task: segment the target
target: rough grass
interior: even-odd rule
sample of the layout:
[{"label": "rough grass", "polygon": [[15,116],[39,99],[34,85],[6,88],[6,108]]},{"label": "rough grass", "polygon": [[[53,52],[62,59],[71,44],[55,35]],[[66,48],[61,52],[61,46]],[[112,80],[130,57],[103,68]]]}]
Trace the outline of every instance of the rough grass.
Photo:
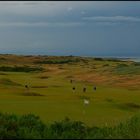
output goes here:
[{"label": "rough grass", "polygon": [[122,75],[129,75],[127,74],[132,75],[140,75],[140,65],[138,64],[133,64],[129,65],[125,64],[120,64],[116,66],[114,70],[114,73]]}]

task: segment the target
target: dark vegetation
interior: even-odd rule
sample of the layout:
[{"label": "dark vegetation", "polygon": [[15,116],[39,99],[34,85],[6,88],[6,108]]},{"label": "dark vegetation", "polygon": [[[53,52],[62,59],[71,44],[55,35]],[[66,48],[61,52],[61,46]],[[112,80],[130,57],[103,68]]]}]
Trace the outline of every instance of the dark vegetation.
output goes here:
[{"label": "dark vegetation", "polygon": [[109,58],[105,59],[105,60],[113,62],[126,62],[121,60],[120,60],[116,58]]},{"label": "dark vegetation", "polygon": [[34,62],[36,64],[60,64],[73,63],[81,61],[79,60],[81,59],[71,57],[65,58],[66,57],[62,58],[54,58],[56,59],[52,58],[54,59],[39,60]]},{"label": "dark vegetation", "polygon": [[59,122],[54,122],[51,124],[45,124],[41,121],[39,117],[31,114],[21,116],[17,116],[13,114],[4,114],[0,113],[0,139],[100,139],[116,139],[114,138],[121,139],[135,139],[140,138],[140,117],[136,116],[125,122],[118,125],[114,127],[106,127],[108,126],[100,127],[89,127],[87,126],[83,123],[79,121],[71,121],[70,119],[66,118],[63,120]]},{"label": "dark vegetation", "polygon": [[22,66],[0,66],[0,71],[7,72],[28,72],[37,71],[41,71],[44,69],[40,67],[36,67]]},{"label": "dark vegetation", "polygon": [[138,66],[140,66],[140,62],[134,62],[133,65]]},{"label": "dark vegetation", "polygon": [[99,61],[105,61],[118,62],[124,62],[126,61],[122,61],[116,58],[105,58],[95,57],[94,60]]},{"label": "dark vegetation", "polygon": [[7,58],[1,57],[0,56],[0,61],[5,61],[6,59]]},{"label": "dark vegetation", "polygon": [[99,61],[104,61],[104,59],[102,58],[94,58],[94,60]]},{"label": "dark vegetation", "polygon": [[118,63],[117,68],[127,67],[129,65],[125,64],[119,64]]}]

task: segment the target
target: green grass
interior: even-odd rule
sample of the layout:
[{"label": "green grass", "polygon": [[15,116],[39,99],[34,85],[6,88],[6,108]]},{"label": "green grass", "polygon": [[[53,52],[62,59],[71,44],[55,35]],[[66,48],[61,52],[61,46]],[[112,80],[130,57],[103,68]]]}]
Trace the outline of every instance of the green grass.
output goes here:
[{"label": "green grass", "polygon": [[[9,70],[0,72],[0,111],[10,113],[14,113],[20,115],[31,113],[40,116],[41,120],[45,123],[50,123],[62,120],[67,116],[73,121],[75,120],[84,122],[87,126],[103,126],[105,123],[109,126],[113,126],[130,118],[136,114],[140,112],[140,88],[130,90],[131,86],[126,87],[116,86],[112,84],[105,84],[108,82],[100,83],[96,83],[97,78],[95,74],[99,74],[99,76],[106,75],[108,71],[109,73],[105,78],[111,83],[111,76],[117,75],[119,74],[114,74],[114,71],[110,72],[109,70],[115,70],[117,71],[116,66],[122,64],[121,62],[111,61],[106,60],[102,61],[92,59],[78,58],[82,61],[72,63],[56,64],[45,64],[41,65],[44,71],[31,72],[21,71],[11,71]],[[24,61],[28,63],[29,67],[40,68],[40,65],[41,64],[34,64],[36,59],[42,61],[45,59],[37,56],[36,58],[31,57],[25,58],[24,57]],[[132,65],[124,61],[120,71],[127,76],[130,74],[124,72],[128,71],[126,67],[130,67],[129,72]],[[5,56],[5,63],[10,63],[5,66],[14,68],[16,57],[11,61]],[[138,69],[139,66],[134,66],[133,64],[132,69],[138,70],[131,74],[139,76]],[[82,77],[89,77],[86,79],[91,79],[90,74],[93,74],[93,82],[89,82]],[[89,99],[90,101],[89,105],[85,106],[84,103],[84,99]],[[83,93],[83,88],[85,85],[87,89],[87,93]],[[93,87],[95,84],[97,87],[97,91],[93,91]],[[73,85],[76,87],[76,91],[74,93],[72,90]],[[25,89],[25,85],[29,85],[29,90]],[[70,79],[75,80],[71,85]],[[83,80],[78,80],[76,76],[78,76]],[[21,67],[20,63],[15,64],[19,67]],[[124,65],[130,65],[130,66],[124,66]]]},{"label": "green grass", "polygon": [[[88,83],[86,84],[87,90],[86,94],[82,92],[82,89],[85,84],[79,82],[75,82],[72,84],[67,80],[61,76],[53,77],[46,79],[41,79],[37,78],[36,73],[31,75],[26,73],[8,73],[8,78],[24,86],[16,86],[18,87],[6,85],[0,88],[1,93],[0,96],[0,110],[4,112],[13,112],[17,114],[33,113],[39,115],[44,122],[52,122],[55,120],[61,120],[68,116],[73,120],[79,120],[84,122],[89,125],[102,126],[105,122],[109,125],[113,125],[126,119],[132,116],[138,112],[139,108],[133,110],[131,107],[125,108],[121,107],[128,103],[134,103],[139,105],[140,99],[139,91],[133,91],[133,95],[131,90],[124,89],[120,88],[113,88],[101,86],[97,86],[97,91],[93,91],[92,86]],[[90,103],[88,106],[84,106],[83,97],[90,99]],[[29,85],[29,91],[24,88],[25,83]],[[76,91],[75,94],[72,90],[73,85],[76,86]],[[42,86],[46,87],[44,88],[30,88],[35,86]],[[108,102],[108,99],[110,99],[114,102]],[[6,75],[2,75],[3,77]],[[29,93],[36,93],[32,94]]]}]

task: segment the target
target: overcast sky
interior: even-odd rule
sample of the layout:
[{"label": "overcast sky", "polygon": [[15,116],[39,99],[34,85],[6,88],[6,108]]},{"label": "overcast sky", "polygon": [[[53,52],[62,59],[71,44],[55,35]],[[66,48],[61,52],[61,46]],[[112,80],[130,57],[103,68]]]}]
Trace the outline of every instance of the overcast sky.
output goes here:
[{"label": "overcast sky", "polygon": [[140,56],[140,1],[125,1],[127,2],[119,1],[114,1],[107,2],[99,1],[77,1],[73,2],[69,1],[39,1],[23,1],[19,2],[15,1],[8,2],[0,1],[0,53],[28,54],[58,55],[73,55],[96,56]]}]

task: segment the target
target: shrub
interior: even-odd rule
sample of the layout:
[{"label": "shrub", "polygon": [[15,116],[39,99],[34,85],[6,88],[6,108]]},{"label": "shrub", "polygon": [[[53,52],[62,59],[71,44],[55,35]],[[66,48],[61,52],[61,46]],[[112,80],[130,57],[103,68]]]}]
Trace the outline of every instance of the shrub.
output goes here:
[{"label": "shrub", "polygon": [[102,58],[94,58],[94,60],[99,61],[104,61],[104,59]]},{"label": "shrub", "polygon": [[126,62],[121,60],[120,59],[114,58],[113,58],[108,58],[105,60],[113,62]]},{"label": "shrub", "polygon": [[129,120],[118,125],[114,127],[89,127],[87,126],[83,123],[79,121],[71,121],[70,119],[66,118],[63,120],[59,122],[53,122],[52,124],[48,125],[44,124],[40,119],[39,117],[32,114],[25,115],[21,116],[17,116],[13,114],[4,114],[0,113],[0,139],[50,139],[78,139],[119,139],[133,139],[140,138],[140,118],[139,116],[135,116],[133,117]]},{"label": "shrub", "polygon": [[63,64],[75,62],[79,62],[81,60],[74,58],[76,59],[72,58],[60,58],[62,59],[59,58],[57,59],[51,59],[38,61],[33,62],[36,64]]},{"label": "shrub", "polygon": [[140,66],[140,62],[134,62],[133,64],[136,66]]},{"label": "shrub", "polygon": [[11,66],[1,66],[0,69],[0,71],[11,72],[26,72],[37,71],[41,71],[44,69],[40,67],[36,67],[22,66],[13,66],[15,67]]}]

